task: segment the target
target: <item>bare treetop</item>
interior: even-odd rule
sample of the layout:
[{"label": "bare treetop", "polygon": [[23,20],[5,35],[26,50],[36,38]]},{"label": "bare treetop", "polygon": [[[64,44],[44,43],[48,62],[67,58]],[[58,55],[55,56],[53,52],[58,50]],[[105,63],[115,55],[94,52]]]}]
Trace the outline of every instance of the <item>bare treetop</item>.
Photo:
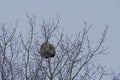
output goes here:
[{"label": "bare treetop", "polygon": [[[80,31],[73,37],[66,36],[64,32],[60,31],[59,24],[61,20],[61,18],[59,15],[56,20],[51,18],[48,22],[43,19],[42,20],[42,24],[39,26],[41,31],[37,32],[35,32],[35,25],[37,24],[35,16],[29,16],[27,12],[27,15],[28,21],[30,28],[27,39],[23,39],[23,36],[20,34],[16,34],[16,28],[11,28],[12,31],[9,33],[8,29],[3,27],[6,25],[0,25],[0,75],[0,80],[104,80],[105,77],[109,75],[109,71],[106,70],[105,66],[97,65],[96,62],[96,57],[100,55],[105,53],[107,49],[106,48],[104,44],[106,36],[108,30],[108,26],[107,25],[100,39],[97,44],[98,45],[91,45],[90,36],[88,36],[88,33],[92,26],[93,25],[88,25],[87,22],[84,22],[84,28]],[[51,39],[55,40],[51,43],[50,41]],[[17,38],[16,35],[21,35]],[[44,59],[43,56],[46,58],[48,59]]]}]

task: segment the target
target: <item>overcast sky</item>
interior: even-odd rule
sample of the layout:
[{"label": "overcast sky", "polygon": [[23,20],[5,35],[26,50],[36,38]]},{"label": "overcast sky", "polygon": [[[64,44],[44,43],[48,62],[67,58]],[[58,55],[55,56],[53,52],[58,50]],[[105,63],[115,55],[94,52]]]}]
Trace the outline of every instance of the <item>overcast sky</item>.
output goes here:
[{"label": "overcast sky", "polygon": [[120,0],[0,0],[0,22],[9,23],[14,23],[16,19],[19,19],[21,24],[19,28],[24,29],[25,26],[24,25],[26,22],[26,11],[30,14],[34,14],[38,17],[40,18],[42,17],[44,18],[55,17],[56,14],[60,14],[62,16],[62,20],[61,24],[65,27],[65,31],[66,31],[71,34],[76,31],[81,30],[81,26],[83,26],[82,20],[84,19],[84,20],[88,22],[88,24],[92,23],[94,25],[92,29],[93,32],[90,34],[94,34],[93,39],[94,40],[96,40],[98,35],[100,38],[100,35],[104,29],[106,24],[110,25],[109,30],[107,36],[107,40],[106,45],[110,46],[109,47],[108,51],[110,52],[108,55],[104,56],[101,57],[101,61],[103,65],[107,65],[110,68],[112,68],[117,71],[119,69],[120,63],[120,46],[119,48],[120,42],[120,30]]}]

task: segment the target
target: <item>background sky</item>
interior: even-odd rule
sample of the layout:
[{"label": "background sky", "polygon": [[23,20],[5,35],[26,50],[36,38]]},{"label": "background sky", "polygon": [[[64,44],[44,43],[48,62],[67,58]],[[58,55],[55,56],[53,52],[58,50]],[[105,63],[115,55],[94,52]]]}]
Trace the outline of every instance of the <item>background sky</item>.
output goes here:
[{"label": "background sky", "polygon": [[93,41],[99,38],[101,33],[105,29],[105,25],[108,24],[109,26],[109,32],[108,30],[106,45],[110,46],[109,47],[108,52],[109,50],[109,54],[104,56],[101,56],[101,63],[116,71],[118,71],[120,67],[120,46],[119,48],[120,42],[120,30],[120,0],[0,0],[0,23],[2,22],[7,24],[10,23],[14,23],[16,19],[19,19],[20,22],[19,27],[24,30],[26,29],[25,24],[27,23],[26,12],[26,11],[30,14],[34,14],[38,17],[41,18],[41,17],[45,18],[54,17],[57,15],[55,14],[60,14],[62,17],[62,21],[61,23],[67,33],[72,34],[77,31],[81,30],[81,26],[83,26],[83,22],[82,21],[83,19],[88,22],[88,24],[92,23],[93,25],[93,27],[91,31],[91,36],[93,40]]}]

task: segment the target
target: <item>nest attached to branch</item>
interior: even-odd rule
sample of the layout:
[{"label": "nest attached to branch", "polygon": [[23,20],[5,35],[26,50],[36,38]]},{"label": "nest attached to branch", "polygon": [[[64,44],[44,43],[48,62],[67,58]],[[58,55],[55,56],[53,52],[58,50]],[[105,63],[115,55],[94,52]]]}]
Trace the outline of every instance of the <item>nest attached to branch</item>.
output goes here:
[{"label": "nest attached to branch", "polygon": [[53,45],[54,44],[52,44],[47,41],[43,43],[40,48],[40,53],[41,57],[47,58],[51,58],[55,56],[56,53],[55,48]]}]

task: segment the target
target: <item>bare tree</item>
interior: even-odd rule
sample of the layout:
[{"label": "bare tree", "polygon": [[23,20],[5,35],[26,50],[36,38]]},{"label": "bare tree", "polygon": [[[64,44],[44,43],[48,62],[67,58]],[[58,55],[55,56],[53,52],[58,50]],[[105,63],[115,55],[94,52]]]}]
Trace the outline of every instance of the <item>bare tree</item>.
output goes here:
[{"label": "bare tree", "polygon": [[[51,18],[48,22],[44,19],[42,19],[42,24],[39,25],[39,29],[38,27],[35,16],[29,16],[27,13],[28,22],[29,26],[30,26],[27,38],[23,39],[23,34],[18,35],[20,34],[15,35],[17,27],[17,21],[15,27],[15,28],[10,29],[11,31],[5,27],[5,24],[1,24],[0,35],[0,75],[1,73],[0,79],[3,80],[100,80],[104,79],[104,77],[108,75],[108,72],[104,66],[98,65],[96,63],[96,57],[106,52],[107,47],[104,47],[104,44],[108,27],[107,25],[100,39],[97,44],[98,45],[92,45],[90,40],[90,36],[88,36],[88,33],[92,26],[93,25],[88,25],[85,21],[84,24],[84,28],[79,32],[72,37],[66,36],[64,32],[60,30],[59,24],[61,20],[61,16],[57,16],[56,19]],[[56,53],[55,57],[46,59],[42,57],[39,53],[40,49],[40,47],[44,41],[48,41],[55,45]]]},{"label": "bare tree", "polygon": [[13,61],[17,58],[18,58],[17,56],[19,52],[18,47],[19,49],[19,45],[17,40],[17,36],[15,35],[17,27],[18,21],[16,21],[14,27],[11,25],[9,26],[11,27],[6,27],[6,25],[4,24],[0,24],[0,79],[3,80],[10,80],[10,79],[14,80],[16,71],[15,71],[17,67],[16,62],[18,61]]}]

